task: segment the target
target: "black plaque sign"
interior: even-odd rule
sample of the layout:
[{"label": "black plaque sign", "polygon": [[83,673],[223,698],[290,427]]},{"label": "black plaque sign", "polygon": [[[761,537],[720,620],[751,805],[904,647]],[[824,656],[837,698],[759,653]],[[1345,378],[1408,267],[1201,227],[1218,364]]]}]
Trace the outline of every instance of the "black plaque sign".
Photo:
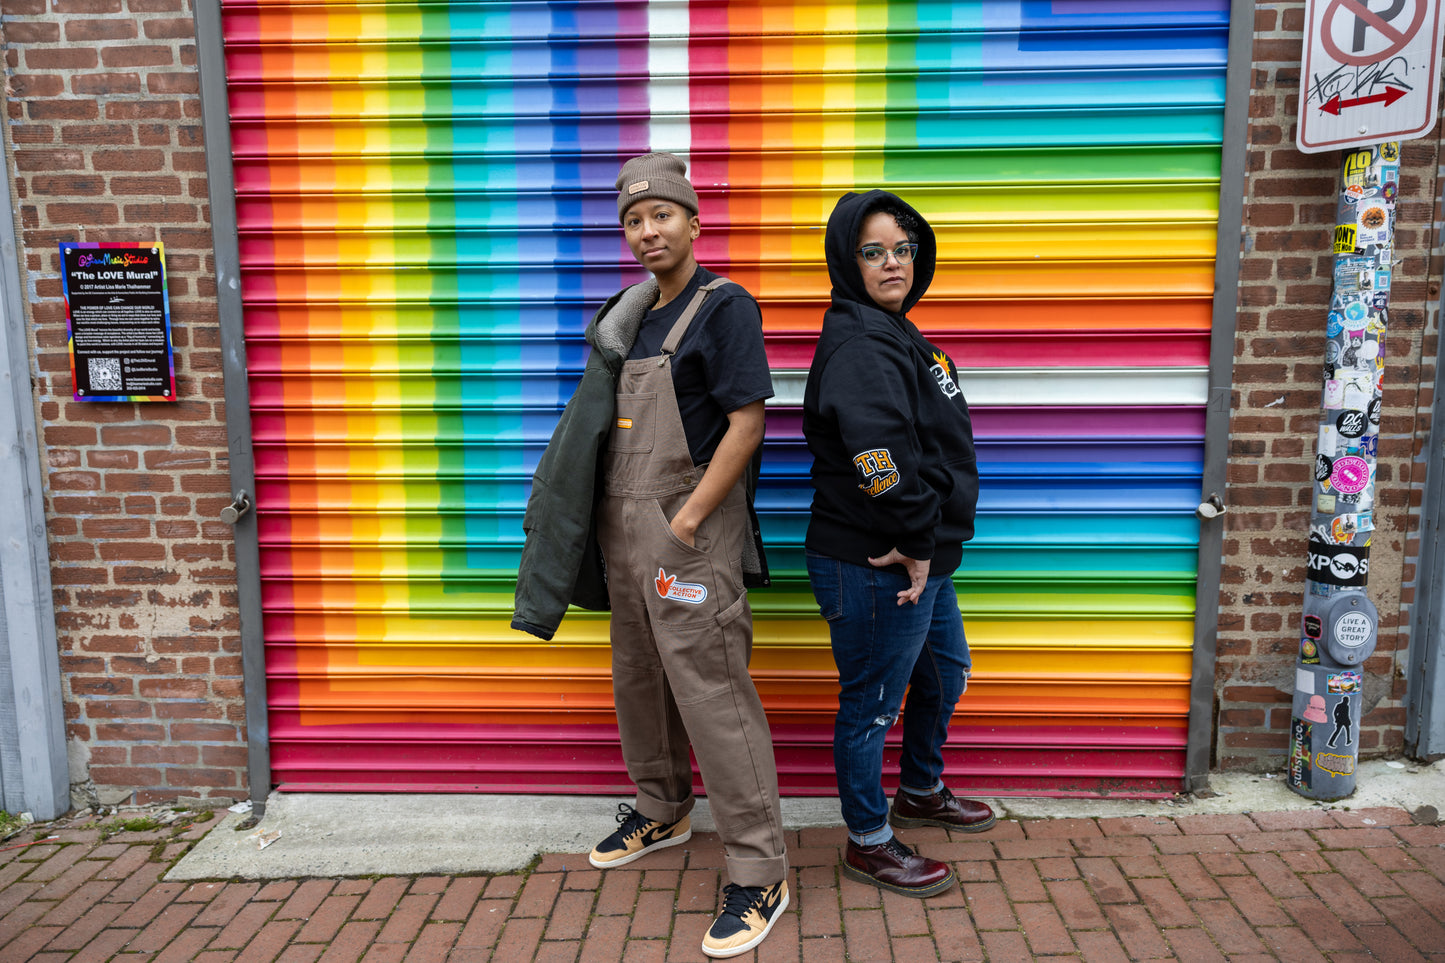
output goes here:
[{"label": "black plaque sign", "polygon": [[60,247],[67,312],[74,397],[77,401],[175,401],[175,375],[163,243],[87,243],[61,242]]}]

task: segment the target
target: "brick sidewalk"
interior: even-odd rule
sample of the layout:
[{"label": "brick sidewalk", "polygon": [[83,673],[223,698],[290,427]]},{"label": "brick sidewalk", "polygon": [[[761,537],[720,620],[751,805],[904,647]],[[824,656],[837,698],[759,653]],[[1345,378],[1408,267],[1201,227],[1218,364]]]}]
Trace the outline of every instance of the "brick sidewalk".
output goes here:
[{"label": "brick sidewalk", "polygon": [[[756,955],[762,961],[1022,960],[1038,957],[1102,960],[1146,959],[1211,960],[1445,960],[1445,827],[1415,825],[1402,809],[1001,822],[986,835],[949,837],[943,830],[905,831],[903,839],[957,867],[963,888],[922,902],[838,878],[841,829],[809,829],[789,834],[793,904]],[[489,876],[168,883],[158,878],[209,826],[120,833],[102,841],[100,831],[62,822],[39,827],[59,840],[0,852],[0,961],[65,961],[303,963],[314,961],[701,961],[699,942],[719,900],[721,850],[713,833],[603,875],[577,854],[544,856],[529,873]],[[34,839],[30,831],[5,845]]]}]

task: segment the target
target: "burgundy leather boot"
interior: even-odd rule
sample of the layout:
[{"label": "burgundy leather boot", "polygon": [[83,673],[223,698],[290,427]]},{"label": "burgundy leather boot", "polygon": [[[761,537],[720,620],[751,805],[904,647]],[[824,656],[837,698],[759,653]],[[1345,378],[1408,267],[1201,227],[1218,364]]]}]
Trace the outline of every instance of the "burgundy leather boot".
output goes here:
[{"label": "burgundy leather boot", "polygon": [[946,863],[916,854],[895,837],[873,846],[859,846],[850,838],[847,843],[842,866],[844,874],[855,879],[902,895],[921,898],[935,895],[949,889],[957,881],[953,870]]},{"label": "burgundy leather boot", "polygon": [[983,832],[996,824],[996,817],[989,806],[978,801],[957,798],[944,786],[939,792],[927,797],[914,796],[900,789],[895,796],[889,815],[889,823],[896,827],[910,828],[933,826],[965,832]]}]

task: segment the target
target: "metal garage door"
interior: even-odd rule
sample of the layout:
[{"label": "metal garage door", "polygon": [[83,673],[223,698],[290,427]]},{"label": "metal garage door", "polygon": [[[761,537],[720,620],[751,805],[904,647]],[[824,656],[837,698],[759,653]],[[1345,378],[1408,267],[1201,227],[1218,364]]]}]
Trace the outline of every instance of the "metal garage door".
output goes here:
[{"label": "metal garage door", "polygon": [[699,260],[751,289],[761,301],[774,380],[759,506],[776,583],[755,593],[755,676],[771,717],[785,792],[832,793],[830,737],[836,685],[825,631],[806,585],[801,547],[810,493],[798,405],[828,290],[820,230],[840,192],[877,186],[897,191],[927,215],[940,235],[939,273],[913,320],[955,360],[976,418],[983,486],[977,535],[957,576],[977,669],[949,744],[955,789],[994,792],[1176,792],[1184,776],[1203,451],[1228,25],[1226,0],[985,0],[981,2],[291,2],[222,2],[254,452],[273,781],[288,789],[625,791],[611,704],[605,615],[574,613],[551,645],[508,629],[529,477],[584,363],[583,327],[603,298],[640,276],[617,231],[612,183],[621,159],[654,148],[686,154],[703,204]]}]

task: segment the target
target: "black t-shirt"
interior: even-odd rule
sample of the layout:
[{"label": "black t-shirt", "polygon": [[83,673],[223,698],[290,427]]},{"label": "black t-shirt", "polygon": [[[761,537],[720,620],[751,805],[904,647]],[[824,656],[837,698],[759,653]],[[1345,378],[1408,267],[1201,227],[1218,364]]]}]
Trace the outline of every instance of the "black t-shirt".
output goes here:
[{"label": "black t-shirt", "polygon": [[[764,344],[760,311],[754,298],[738,285],[732,283],[710,293],[689,326],[672,361],[673,388],[694,464],[709,462],[728,427],[727,415],[745,405],[774,396]],[[666,337],[699,287],[719,277],[699,265],[684,291],[663,307],[646,313],[628,360],[658,357]]]}]

